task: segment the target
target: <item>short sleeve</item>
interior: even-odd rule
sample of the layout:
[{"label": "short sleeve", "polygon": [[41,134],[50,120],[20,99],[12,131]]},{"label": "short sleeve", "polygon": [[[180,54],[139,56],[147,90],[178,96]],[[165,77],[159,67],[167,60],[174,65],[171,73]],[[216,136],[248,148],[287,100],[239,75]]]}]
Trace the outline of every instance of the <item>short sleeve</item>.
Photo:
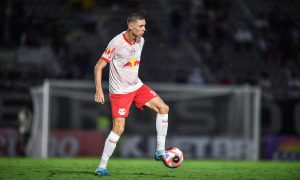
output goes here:
[{"label": "short sleeve", "polygon": [[115,46],[112,40],[108,45],[104,52],[103,53],[100,59],[101,60],[103,60],[107,62],[107,63],[111,63],[110,62],[114,56],[115,52]]}]

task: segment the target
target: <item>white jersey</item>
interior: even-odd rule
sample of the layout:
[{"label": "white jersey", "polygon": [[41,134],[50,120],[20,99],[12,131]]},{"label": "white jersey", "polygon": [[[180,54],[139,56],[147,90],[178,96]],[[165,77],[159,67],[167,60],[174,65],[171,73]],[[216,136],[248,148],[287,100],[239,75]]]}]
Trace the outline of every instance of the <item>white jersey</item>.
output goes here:
[{"label": "white jersey", "polygon": [[126,30],[115,37],[109,42],[108,46],[102,55],[100,59],[105,61],[110,64],[109,80],[109,89],[110,93],[115,94],[126,94],[134,91],[140,88],[143,84],[138,76],[139,65],[141,60],[141,54],[144,43],[144,37],[138,37],[134,43],[130,43],[125,35]]}]

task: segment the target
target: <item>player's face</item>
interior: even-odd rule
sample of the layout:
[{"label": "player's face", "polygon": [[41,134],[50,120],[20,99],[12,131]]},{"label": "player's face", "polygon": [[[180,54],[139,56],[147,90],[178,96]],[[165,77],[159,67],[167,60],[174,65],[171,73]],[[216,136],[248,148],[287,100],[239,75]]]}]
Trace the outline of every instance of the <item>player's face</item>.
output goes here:
[{"label": "player's face", "polygon": [[146,26],[146,21],[144,20],[138,20],[134,22],[129,24],[129,28],[132,32],[134,36],[135,35],[137,37],[143,36],[145,31],[146,31],[145,24]]}]

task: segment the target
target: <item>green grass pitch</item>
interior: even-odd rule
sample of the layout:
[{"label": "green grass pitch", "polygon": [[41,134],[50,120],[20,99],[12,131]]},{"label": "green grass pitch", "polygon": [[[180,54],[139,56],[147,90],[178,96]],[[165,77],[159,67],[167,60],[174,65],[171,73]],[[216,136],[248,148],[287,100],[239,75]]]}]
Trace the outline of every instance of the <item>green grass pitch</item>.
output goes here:
[{"label": "green grass pitch", "polygon": [[91,179],[123,179],[127,180],[138,179],[150,179],[148,180],[157,179],[213,179],[240,179],[238,180],[245,179],[251,180],[262,179],[275,179],[300,180],[300,162],[285,162],[263,161],[256,162],[248,161],[194,160],[185,160],[182,166],[176,169],[171,169],[166,167],[160,162],[148,159],[121,159],[113,158],[109,161],[108,170],[111,175],[110,177],[94,177],[94,171],[100,161],[96,158],[61,158],[42,160],[44,159],[20,158],[0,158],[0,179],[69,179],[76,179],[80,180]]}]

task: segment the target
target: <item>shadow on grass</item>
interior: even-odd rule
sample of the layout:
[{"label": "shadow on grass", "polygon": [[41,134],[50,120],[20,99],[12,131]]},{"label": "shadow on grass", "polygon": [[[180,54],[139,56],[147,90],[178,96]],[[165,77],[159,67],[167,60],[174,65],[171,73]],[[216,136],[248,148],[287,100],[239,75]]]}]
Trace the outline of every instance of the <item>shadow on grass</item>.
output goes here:
[{"label": "shadow on grass", "polygon": [[[116,172],[118,171],[110,173],[113,176],[125,176],[123,175],[132,176],[143,176],[160,177],[162,178],[167,177],[177,177],[173,175],[164,174],[146,173],[140,172],[142,173],[135,173],[137,172],[132,173]],[[53,176],[62,174],[67,175],[65,174],[70,174],[75,175],[73,174],[80,175],[94,175],[94,171],[70,170],[56,170],[54,171],[49,171],[49,175],[47,176]]]},{"label": "shadow on grass", "polygon": [[[146,175],[160,177],[177,177],[173,175],[160,174],[162,175],[157,174],[147,173],[131,173],[131,175],[139,175],[137,176]],[[125,174],[127,173],[122,173]],[[128,174],[129,176],[129,173]]]},{"label": "shadow on grass", "polygon": [[92,171],[88,171],[72,170],[57,170],[53,171],[49,171],[49,175],[51,176],[51,175],[66,174],[85,174],[83,175],[90,174],[94,174],[94,172]]}]

